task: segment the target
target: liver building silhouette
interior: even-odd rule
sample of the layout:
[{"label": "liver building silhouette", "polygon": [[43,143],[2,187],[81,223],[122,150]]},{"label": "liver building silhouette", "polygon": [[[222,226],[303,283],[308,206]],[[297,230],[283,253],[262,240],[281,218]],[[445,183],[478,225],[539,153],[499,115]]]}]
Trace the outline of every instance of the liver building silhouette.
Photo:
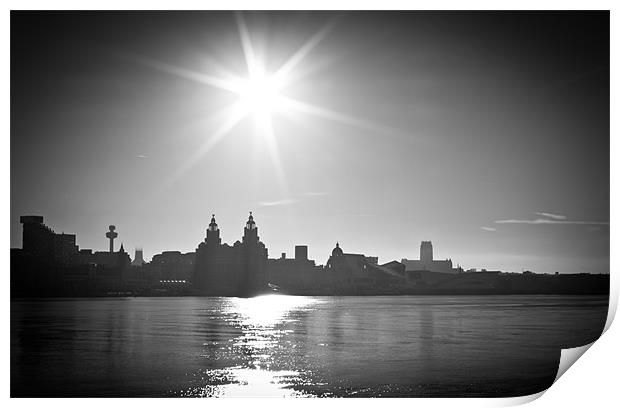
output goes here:
[{"label": "liver building silhouette", "polygon": [[251,211],[248,220],[245,226],[242,241],[236,241],[233,246],[221,243],[220,230],[213,215],[207,230],[205,241],[200,243],[196,251],[196,259],[194,269],[193,282],[196,293],[201,295],[238,296],[244,297],[251,296],[267,291],[266,265],[268,254],[266,247],[259,239],[257,227]]}]

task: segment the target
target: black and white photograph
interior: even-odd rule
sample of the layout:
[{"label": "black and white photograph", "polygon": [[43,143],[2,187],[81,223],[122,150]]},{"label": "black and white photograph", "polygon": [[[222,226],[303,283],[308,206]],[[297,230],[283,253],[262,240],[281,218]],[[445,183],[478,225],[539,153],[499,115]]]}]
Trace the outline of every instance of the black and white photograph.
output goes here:
[{"label": "black and white photograph", "polygon": [[603,334],[610,311],[610,10],[442,10],[13,10],[10,17],[10,153],[10,256],[4,269],[10,271],[10,398],[183,398],[187,397],[398,398],[500,398],[532,396],[547,391],[558,377],[564,350],[590,345]]}]

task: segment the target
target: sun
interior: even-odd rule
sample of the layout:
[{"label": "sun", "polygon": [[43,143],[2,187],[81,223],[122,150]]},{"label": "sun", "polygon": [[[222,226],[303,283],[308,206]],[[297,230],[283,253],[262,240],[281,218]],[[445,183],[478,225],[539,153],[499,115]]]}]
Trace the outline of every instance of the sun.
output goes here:
[{"label": "sun", "polygon": [[271,76],[261,71],[251,74],[247,79],[239,81],[238,92],[240,98],[240,102],[243,108],[248,114],[252,114],[258,118],[263,118],[271,116],[278,109],[281,96],[280,92],[281,88],[276,80],[275,76]]}]

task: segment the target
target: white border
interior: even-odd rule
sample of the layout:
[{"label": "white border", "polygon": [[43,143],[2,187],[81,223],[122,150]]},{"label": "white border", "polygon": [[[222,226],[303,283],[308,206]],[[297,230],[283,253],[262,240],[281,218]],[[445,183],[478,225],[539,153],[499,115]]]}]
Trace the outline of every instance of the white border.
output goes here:
[{"label": "white border", "polygon": [[[1,180],[3,191],[9,192],[10,174],[9,124],[10,110],[10,74],[9,69],[10,47],[10,9],[143,9],[223,9],[421,9],[449,10],[454,9],[532,9],[536,10],[555,9],[590,9],[611,10],[611,43],[618,47],[618,27],[617,8],[612,1],[496,1],[467,1],[418,2],[389,0],[375,1],[362,0],[352,1],[320,0],[310,1],[253,1],[249,0],[215,1],[178,0],[173,2],[156,0],[146,2],[113,0],[84,2],[76,1],[7,1],[2,21],[3,73],[3,136],[1,140],[3,159],[1,163],[3,174]],[[560,406],[564,407],[611,406],[618,400],[616,391],[618,367],[618,353],[615,346],[620,343],[620,335],[616,325],[609,326],[617,309],[618,291],[617,273],[618,267],[618,258],[614,251],[618,246],[618,234],[616,228],[618,201],[618,188],[611,187],[611,271],[611,284],[610,311],[605,334],[590,347],[585,358],[579,359],[569,371],[541,397],[530,403],[534,407]],[[515,405],[534,399],[531,397],[503,399],[432,399],[322,400],[321,404],[352,404],[359,405],[380,404],[436,406],[455,406],[470,407]],[[6,306],[2,315],[4,332],[2,393],[5,398],[9,397],[10,357],[9,330],[10,314],[8,274],[9,256],[9,224],[10,200],[2,200],[5,208],[2,226],[5,232],[2,238],[3,258],[4,263],[2,291]],[[143,402],[134,400],[73,399],[41,400],[9,400],[13,406],[28,406],[40,403],[67,406],[89,404],[99,405],[148,403],[159,406],[173,401],[158,399]],[[618,81],[614,75],[618,72],[618,52],[611,46],[611,112],[617,112]],[[618,157],[618,130],[616,116],[611,116],[611,157]],[[246,400],[208,400],[209,405],[231,404],[237,402],[244,404],[259,402]],[[619,166],[611,159],[611,181],[618,181]],[[291,404],[290,400],[259,400],[270,405]],[[205,404],[205,401],[189,400],[175,400],[173,404]],[[316,403],[316,401],[298,399],[291,403],[300,404]]]}]

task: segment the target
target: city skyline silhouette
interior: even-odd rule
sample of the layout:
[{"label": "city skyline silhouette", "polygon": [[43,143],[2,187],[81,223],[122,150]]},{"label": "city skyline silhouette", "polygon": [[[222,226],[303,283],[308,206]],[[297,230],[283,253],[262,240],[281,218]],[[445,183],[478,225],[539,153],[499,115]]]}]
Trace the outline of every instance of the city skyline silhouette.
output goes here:
[{"label": "city skyline silhouette", "polygon": [[36,215],[20,216],[23,227],[23,248],[11,248],[11,294],[12,298],[127,296],[216,296],[250,298],[275,292],[279,294],[315,296],[430,295],[493,295],[524,294],[605,295],[609,289],[609,274],[573,273],[536,273],[528,269],[522,272],[466,268],[450,259],[435,259],[432,241],[421,241],[418,259],[382,260],[372,254],[342,249],[338,240],[324,264],[308,257],[308,246],[295,244],[294,257],[282,252],[279,257],[270,254],[268,246],[259,236],[259,226],[250,210],[241,238],[232,243],[222,241],[219,225],[213,214],[203,239],[194,251],[183,253],[177,250],[167,250],[153,256],[150,262],[142,261],[142,250],[136,249],[133,261],[122,243],[116,252],[113,241],[119,237],[115,225],[110,225],[105,235],[109,242],[109,249],[104,252],[78,246],[76,234],[57,233],[44,223],[44,217]]},{"label": "city skyline silhouette", "polygon": [[[407,252],[408,257],[402,256],[397,259],[390,260],[374,256],[373,252],[364,252],[364,255],[369,256],[378,260],[381,259],[380,263],[389,262],[400,262],[410,268],[417,268],[419,263],[420,269],[424,269],[429,266],[424,263],[433,262],[449,262],[449,266],[436,266],[438,271],[446,268],[450,271],[485,271],[490,268],[482,267],[478,265],[462,265],[457,259],[453,264],[451,256],[443,258],[434,257],[432,241],[422,240],[419,244],[419,254],[417,259],[414,251]],[[69,235],[75,237],[75,245],[80,249],[85,249],[92,251],[116,253],[119,245],[123,251],[123,241],[121,236],[120,239],[115,225],[109,225],[107,230],[104,235],[108,243],[108,249],[96,248],[86,248],[79,245],[79,239],[75,233],[63,230],[60,235]],[[136,246],[128,249],[130,253],[133,249],[136,255],[130,257],[133,265],[136,256],[140,265],[145,262],[147,263],[151,261],[150,259],[145,260],[143,257],[143,248]],[[309,245],[305,242],[301,241],[299,242],[289,242],[289,247],[293,249],[296,257],[299,246],[305,247],[305,258],[308,259],[308,249]],[[195,254],[198,248],[188,251],[181,251],[171,246],[163,249],[160,253],[152,255],[156,257],[168,252],[176,252],[190,254]],[[219,238],[221,230],[215,222],[216,215],[212,212],[211,217],[211,222],[204,231],[207,237],[215,224],[218,234],[218,241],[223,241]],[[23,215],[19,218],[23,224],[23,219],[41,219],[35,222],[41,223],[47,229],[54,231],[50,225],[43,223],[44,217],[37,215]],[[269,257],[273,259],[290,257],[292,250],[279,252],[269,252]],[[527,268],[523,267],[515,270],[495,269],[504,272],[520,272],[525,271],[528,273],[533,272]],[[317,259],[318,263],[323,265],[324,263],[320,255]],[[534,271],[537,273],[549,274],[551,271]],[[239,239],[232,239],[229,244],[238,243]],[[340,241],[336,239],[336,248],[339,248]],[[253,212],[249,210],[250,219],[253,219]],[[115,247],[114,240],[119,238],[119,242]],[[555,273],[568,273],[565,271],[553,271]],[[580,271],[577,273],[593,273],[588,271]],[[197,247],[200,247],[200,241],[197,241]],[[20,248],[24,248],[23,242]],[[324,255],[327,261],[327,254]],[[223,244],[228,244],[225,240]],[[409,255],[414,252],[413,256]]]}]

